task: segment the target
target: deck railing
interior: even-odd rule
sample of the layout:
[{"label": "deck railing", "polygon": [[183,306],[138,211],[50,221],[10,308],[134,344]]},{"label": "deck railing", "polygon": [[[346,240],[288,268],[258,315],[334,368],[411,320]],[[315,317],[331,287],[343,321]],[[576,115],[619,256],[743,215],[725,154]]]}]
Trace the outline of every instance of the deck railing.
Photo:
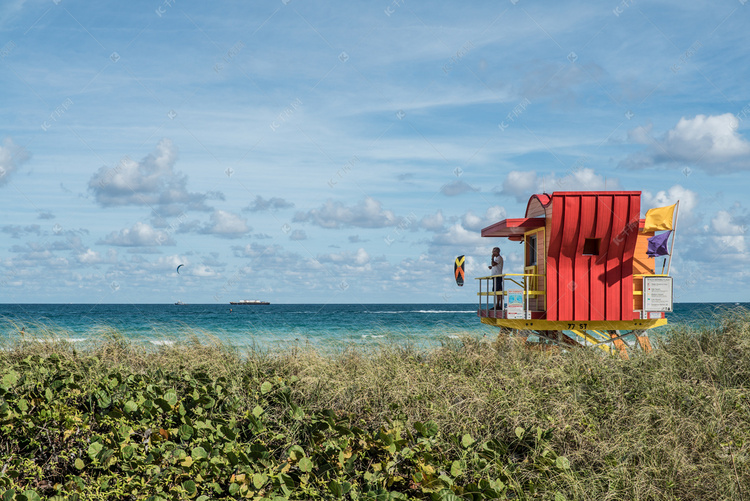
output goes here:
[{"label": "deck railing", "polygon": [[[479,282],[479,290],[478,294],[479,302],[479,312],[481,316],[487,316],[487,312],[491,310],[497,311],[498,309],[504,308],[504,299],[508,294],[508,289],[517,290],[519,289],[523,291],[523,303],[524,317],[527,318],[530,311],[530,298],[536,296],[543,296],[545,292],[537,289],[540,282],[539,278],[545,275],[528,273],[516,274],[510,273],[508,274],[494,275],[476,278]],[[494,281],[497,277],[502,281],[502,291],[494,291]],[[498,295],[500,299],[501,304],[500,308],[495,307]],[[484,299],[484,309],[483,306],[483,297]]]}]

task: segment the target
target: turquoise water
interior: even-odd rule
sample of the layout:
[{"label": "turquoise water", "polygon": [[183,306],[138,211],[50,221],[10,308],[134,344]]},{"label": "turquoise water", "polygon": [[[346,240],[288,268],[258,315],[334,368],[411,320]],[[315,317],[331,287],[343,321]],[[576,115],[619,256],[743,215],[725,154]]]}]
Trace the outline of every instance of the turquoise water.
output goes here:
[{"label": "turquoise water", "polygon": [[[110,328],[131,339],[155,345],[175,343],[195,335],[204,338],[213,338],[234,346],[273,349],[309,345],[324,348],[341,348],[349,346],[376,346],[382,344],[408,344],[421,348],[437,346],[453,338],[495,336],[497,329],[480,323],[476,314],[477,304],[327,304],[251,305],[247,306],[204,304],[190,305],[154,304],[0,304],[0,338],[6,341],[20,338],[39,339],[58,337],[77,343],[98,338]],[[750,307],[750,303],[677,303],[674,312],[667,315],[670,324],[710,322],[722,311]],[[651,332],[658,335],[662,327]]]}]

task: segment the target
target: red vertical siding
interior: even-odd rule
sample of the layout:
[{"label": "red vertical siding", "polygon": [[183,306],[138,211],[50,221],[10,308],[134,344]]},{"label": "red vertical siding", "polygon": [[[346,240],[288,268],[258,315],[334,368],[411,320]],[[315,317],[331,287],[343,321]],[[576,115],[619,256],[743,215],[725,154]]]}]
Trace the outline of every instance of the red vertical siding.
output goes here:
[{"label": "red vertical siding", "polygon": [[594,232],[596,238],[601,238],[600,254],[591,262],[591,274],[592,288],[595,292],[591,294],[591,320],[604,320],[606,317],[606,289],[604,285],[606,282],[606,252],[608,247],[608,243],[612,237],[612,220],[614,196],[608,195],[602,195],[598,197],[596,226]]},{"label": "red vertical siding", "polygon": [[594,231],[597,218],[597,200],[595,196],[581,195],[581,208],[579,222],[580,229],[577,241],[574,244],[573,252],[575,252],[575,267],[574,274],[575,278],[574,301],[574,319],[591,319],[591,302],[592,292],[596,291],[597,282],[591,272],[591,267],[597,256],[585,255],[582,252],[586,238],[594,238]]},{"label": "red vertical siding", "polygon": [[[633,320],[632,268],[640,208],[640,192],[562,192],[552,194],[552,222],[549,234],[550,241],[547,268],[547,320]],[[585,239],[600,239],[599,255],[582,255]]]}]

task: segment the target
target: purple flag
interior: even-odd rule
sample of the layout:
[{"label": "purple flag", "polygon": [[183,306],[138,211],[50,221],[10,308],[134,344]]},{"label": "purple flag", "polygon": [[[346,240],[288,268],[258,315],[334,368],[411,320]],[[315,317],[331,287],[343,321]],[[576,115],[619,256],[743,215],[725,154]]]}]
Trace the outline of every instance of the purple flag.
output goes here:
[{"label": "purple flag", "polygon": [[647,255],[650,257],[655,257],[659,256],[668,255],[669,253],[667,246],[668,238],[672,231],[668,231],[649,238],[648,241]]}]

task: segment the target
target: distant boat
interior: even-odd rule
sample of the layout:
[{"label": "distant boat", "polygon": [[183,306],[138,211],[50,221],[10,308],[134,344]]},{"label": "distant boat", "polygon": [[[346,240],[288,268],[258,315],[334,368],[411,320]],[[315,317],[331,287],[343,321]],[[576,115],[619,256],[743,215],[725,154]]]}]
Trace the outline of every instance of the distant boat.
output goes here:
[{"label": "distant boat", "polygon": [[268,305],[271,303],[270,302],[258,300],[241,300],[234,302],[230,302],[231,305]]},{"label": "distant boat", "polygon": [[178,305],[184,305],[187,304],[179,300],[173,304]]}]

